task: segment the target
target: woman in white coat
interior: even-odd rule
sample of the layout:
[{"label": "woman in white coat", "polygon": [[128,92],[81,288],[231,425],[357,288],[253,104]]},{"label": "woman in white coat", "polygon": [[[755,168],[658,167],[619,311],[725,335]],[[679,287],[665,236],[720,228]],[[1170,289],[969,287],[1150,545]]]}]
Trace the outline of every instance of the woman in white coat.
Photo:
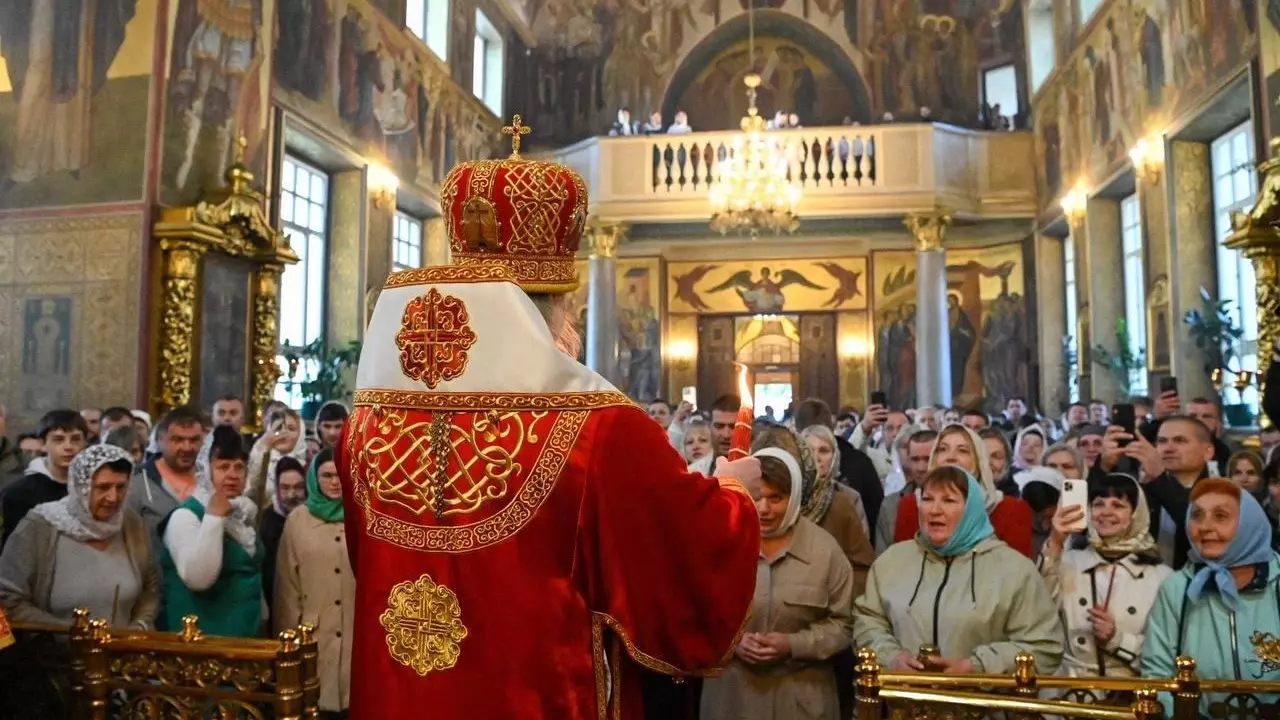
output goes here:
[{"label": "woman in white coat", "polygon": [[[1140,674],[1140,655],[1148,616],[1162,582],[1172,574],[1172,569],[1162,563],[1160,553],[1149,533],[1150,519],[1146,498],[1137,481],[1127,474],[1109,473],[1089,487],[1089,507],[1061,506],[1053,519],[1053,529],[1042,554],[1041,571],[1053,600],[1057,603],[1066,628],[1067,641],[1062,669],[1066,675],[1135,677]],[[1071,529],[1088,517],[1087,541],[1070,546]]]}]

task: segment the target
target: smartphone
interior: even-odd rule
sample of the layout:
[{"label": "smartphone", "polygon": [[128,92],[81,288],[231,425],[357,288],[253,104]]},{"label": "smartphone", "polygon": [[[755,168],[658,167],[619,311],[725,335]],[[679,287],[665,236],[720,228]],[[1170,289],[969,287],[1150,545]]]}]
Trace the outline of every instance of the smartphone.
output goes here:
[{"label": "smartphone", "polygon": [[1176,377],[1162,377],[1160,383],[1160,392],[1162,395],[1169,392],[1176,393],[1178,390]]},{"label": "smartphone", "polygon": [[887,396],[885,392],[881,391],[873,391],[870,396],[870,406],[879,405],[886,408],[888,405]]},{"label": "smartphone", "polygon": [[1113,413],[1113,424],[1124,428],[1125,432],[1131,435],[1135,435],[1136,422],[1135,409],[1133,405],[1128,403],[1115,405]]},{"label": "smartphone", "polygon": [[1060,497],[1060,507],[1079,506],[1084,512],[1084,516],[1073,526],[1069,528],[1073,533],[1084,532],[1087,528],[1087,521],[1089,506],[1088,489],[1087,482],[1079,480],[1064,480]]}]

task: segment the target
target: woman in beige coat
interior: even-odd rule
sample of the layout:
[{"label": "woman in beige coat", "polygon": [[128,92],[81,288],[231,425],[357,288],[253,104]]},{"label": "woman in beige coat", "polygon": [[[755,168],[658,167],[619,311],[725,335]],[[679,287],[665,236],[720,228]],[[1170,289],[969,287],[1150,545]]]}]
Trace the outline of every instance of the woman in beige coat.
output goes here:
[{"label": "woman in beige coat", "polygon": [[792,455],[779,448],[765,448],[754,455],[761,460],[762,481],[750,489],[760,515],[762,538],[754,600],[746,631],[723,675],[705,682],[701,699],[701,720],[836,720],[839,716],[836,681],[830,658],[850,644],[853,575],[844,554],[831,536],[801,514],[801,468]]},{"label": "woman in beige coat", "polygon": [[355,606],[355,581],[349,562],[344,528],[341,484],[331,448],[318,453],[309,469],[307,478],[308,494],[306,504],[291,512],[286,522],[278,553],[273,617],[278,631],[305,623],[314,625],[318,647],[321,696],[319,706],[324,713],[340,714],[348,708],[353,617]]}]

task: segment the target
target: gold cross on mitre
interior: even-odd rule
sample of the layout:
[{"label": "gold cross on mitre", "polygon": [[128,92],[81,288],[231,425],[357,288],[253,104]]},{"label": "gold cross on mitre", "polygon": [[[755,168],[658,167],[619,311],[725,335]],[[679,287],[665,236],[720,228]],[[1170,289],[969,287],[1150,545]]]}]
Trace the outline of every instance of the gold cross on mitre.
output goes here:
[{"label": "gold cross on mitre", "polygon": [[502,127],[503,134],[512,136],[512,148],[513,146],[512,158],[519,155],[523,135],[531,134],[532,128],[523,124],[520,114],[514,114],[511,125]]}]

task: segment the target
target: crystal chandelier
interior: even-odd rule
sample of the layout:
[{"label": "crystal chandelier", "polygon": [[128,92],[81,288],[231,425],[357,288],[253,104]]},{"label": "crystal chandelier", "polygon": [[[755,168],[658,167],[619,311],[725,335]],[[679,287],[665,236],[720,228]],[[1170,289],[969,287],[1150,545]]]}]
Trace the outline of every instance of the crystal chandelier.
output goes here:
[{"label": "crystal chandelier", "polygon": [[[764,135],[765,123],[756,106],[756,89],[761,83],[761,76],[751,71],[744,79],[747,88],[748,110],[741,122],[741,133],[734,138],[730,155],[718,164],[719,174],[710,191],[711,211],[710,227],[724,235],[730,232],[747,233],[753,238],[765,230],[776,234],[795,231],[800,222],[794,208],[800,199],[800,188],[790,182],[785,154]],[[748,5],[750,40],[749,61],[754,68],[754,2]]]}]

